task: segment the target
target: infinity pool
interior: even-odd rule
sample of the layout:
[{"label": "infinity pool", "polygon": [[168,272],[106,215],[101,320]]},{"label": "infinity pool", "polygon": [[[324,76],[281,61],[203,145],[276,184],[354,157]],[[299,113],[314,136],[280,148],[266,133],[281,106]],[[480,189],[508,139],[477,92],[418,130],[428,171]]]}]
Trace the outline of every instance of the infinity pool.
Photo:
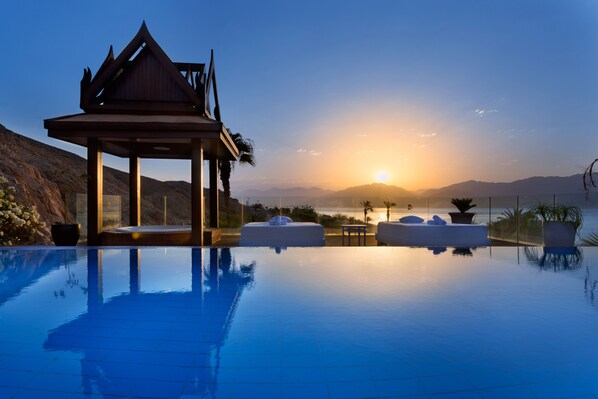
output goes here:
[{"label": "infinity pool", "polygon": [[360,248],[321,248],[278,249],[258,248],[37,249],[0,250],[0,398],[454,398],[549,398],[598,397],[598,311],[594,297],[598,283],[598,248],[585,248],[562,253],[536,248],[431,249],[378,247]]}]

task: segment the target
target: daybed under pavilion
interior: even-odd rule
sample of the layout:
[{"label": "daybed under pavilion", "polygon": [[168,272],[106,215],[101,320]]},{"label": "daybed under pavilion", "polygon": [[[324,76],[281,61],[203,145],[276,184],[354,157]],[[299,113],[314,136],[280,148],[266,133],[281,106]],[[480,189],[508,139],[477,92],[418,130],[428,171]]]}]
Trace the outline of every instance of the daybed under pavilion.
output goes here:
[{"label": "daybed under pavilion", "polygon": [[[107,57],[93,78],[90,68],[85,69],[82,81],[80,106],[84,113],[53,118],[43,121],[49,136],[87,147],[88,179],[87,201],[88,205],[87,239],[88,245],[204,245],[203,161],[209,159],[210,227],[215,230],[219,229],[218,184],[218,160],[232,160],[238,158],[239,152],[220,118],[213,51],[208,69],[205,64],[172,62],[152,37],[144,22],[135,37],[115,59],[111,46]],[[141,217],[140,200],[140,158],[171,159],[191,159],[192,210],[191,229],[166,232],[104,232],[102,224],[103,166],[102,153],[129,158],[130,226],[140,226]],[[211,95],[214,102],[213,112],[210,105]]]}]

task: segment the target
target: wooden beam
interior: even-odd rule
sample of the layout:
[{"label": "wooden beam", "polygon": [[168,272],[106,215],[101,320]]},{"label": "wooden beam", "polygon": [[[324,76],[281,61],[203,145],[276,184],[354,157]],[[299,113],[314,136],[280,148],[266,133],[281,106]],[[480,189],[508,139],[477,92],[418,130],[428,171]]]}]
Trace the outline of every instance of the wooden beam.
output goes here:
[{"label": "wooden beam", "polygon": [[192,224],[191,244],[201,246],[203,245],[203,225],[204,209],[203,186],[203,144],[201,140],[192,140],[191,185],[192,192],[191,199],[192,215],[191,226]]},{"label": "wooden beam", "polygon": [[87,240],[89,246],[101,245],[101,233],[103,228],[102,224],[103,220],[103,164],[101,146],[101,142],[96,138],[90,138],[88,141],[88,151],[87,162],[88,170],[87,217],[88,221],[87,226]]},{"label": "wooden beam", "polygon": [[218,159],[210,159],[209,164],[209,182],[210,204],[210,228],[219,228],[219,202],[218,179]]},{"label": "wooden beam", "polygon": [[130,217],[129,226],[141,226],[141,193],[140,170],[140,158],[136,156],[131,156],[129,159],[129,207]]}]

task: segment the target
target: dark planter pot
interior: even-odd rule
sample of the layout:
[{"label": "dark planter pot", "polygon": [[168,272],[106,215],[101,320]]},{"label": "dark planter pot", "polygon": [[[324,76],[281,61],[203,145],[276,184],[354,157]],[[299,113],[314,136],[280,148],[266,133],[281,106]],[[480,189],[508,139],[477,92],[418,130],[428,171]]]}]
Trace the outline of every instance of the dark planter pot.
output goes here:
[{"label": "dark planter pot", "polygon": [[451,218],[451,222],[457,224],[472,224],[473,217],[475,216],[475,213],[471,213],[467,212],[466,213],[456,212],[449,213],[449,214]]},{"label": "dark planter pot", "polygon": [[574,247],[575,243],[576,229],[574,223],[571,222],[543,221],[543,239],[545,247]]},{"label": "dark planter pot", "polygon": [[52,238],[56,246],[75,246],[80,238],[80,232],[81,224],[56,224],[51,226],[51,232]]}]

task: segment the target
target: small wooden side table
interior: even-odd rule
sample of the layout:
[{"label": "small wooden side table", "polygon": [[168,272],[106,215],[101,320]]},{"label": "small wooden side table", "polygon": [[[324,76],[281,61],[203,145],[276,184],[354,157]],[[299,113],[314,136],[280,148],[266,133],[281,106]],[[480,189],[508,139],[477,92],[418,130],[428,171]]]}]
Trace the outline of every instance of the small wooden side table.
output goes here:
[{"label": "small wooden side table", "polygon": [[342,246],[346,245],[345,244],[345,232],[348,239],[348,246],[352,245],[351,244],[351,232],[357,235],[358,242],[358,246],[362,245],[361,244],[361,237],[363,234],[363,245],[366,246],[366,237],[367,225],[363,224],[352,224],[348,225],[342,225]]}]

